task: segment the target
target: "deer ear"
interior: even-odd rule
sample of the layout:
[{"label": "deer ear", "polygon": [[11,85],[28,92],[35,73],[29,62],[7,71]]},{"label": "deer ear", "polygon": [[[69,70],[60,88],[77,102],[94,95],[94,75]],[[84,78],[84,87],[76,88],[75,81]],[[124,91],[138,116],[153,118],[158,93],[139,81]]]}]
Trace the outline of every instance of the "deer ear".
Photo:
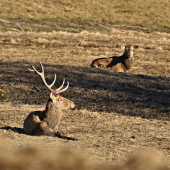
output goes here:
[{"label": "deer ear", "polygon": [[50,97],[53,101],[55,99],[55,95],[52,91],[50,94]]},{"label": "deer ear", "polygon": [[58,94],[54,94],[52,91],[50,94],[50,98],[53,100],[60,97],[59,96]]}]

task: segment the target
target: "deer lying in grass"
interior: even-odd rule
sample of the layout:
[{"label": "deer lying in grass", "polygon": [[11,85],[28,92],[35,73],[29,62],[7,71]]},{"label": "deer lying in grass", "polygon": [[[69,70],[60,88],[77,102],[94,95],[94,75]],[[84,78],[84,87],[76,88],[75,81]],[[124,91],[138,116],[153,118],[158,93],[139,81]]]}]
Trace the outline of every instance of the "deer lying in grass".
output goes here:
[{"label": "deer lying in grass", "polygon": [[24,130],[26,134],[39,136],[42,135],[55,136],[61,138],[71,140],[75,140],[73,141],[79,140],[76,138],[68,137],[63,134],[63,133],[59,131],[58,127],[60,123],[62,115],[62,110],[64,110],[70,108],[74,108],[75,104],[71,101],[59,95],[59,93],[61,93],[68,89],[69,83],[68,81],[67,84],[66,88],[62,89],[65,81],[65,79],[64,78],[63,83],[58,89],[54,90],[52,88],[56,80],[56,73],[55,76],[53,83],[50,85],[47,84],[44,75],[44,71],[42,63],[40,62],[42,70],[42,72],[41,73],[36,70],[34,66],[32,66],[33,70],[29,69],[31,71],[35,71],[42,79],[46,87],[51,91],[50,96],[47,103],[46,108],[44,111],[35,111],[30,113],[27,117],[24,122]]},{"label": "deer lying in grass", "polygon": [[131,68],[132,68],[133,64],[134,64],[133,49],[134,48],[138,48],[138,46],[134,46],[133,48],[133,45],[126,45],[125,48],[125,50],[122,56],[116,57],[118,56],[114,56],[109,58],[100,58],[96,59],[91,63],[91,67],[101,68],[107,70],[111,70],[117,72],[125,72]]}]

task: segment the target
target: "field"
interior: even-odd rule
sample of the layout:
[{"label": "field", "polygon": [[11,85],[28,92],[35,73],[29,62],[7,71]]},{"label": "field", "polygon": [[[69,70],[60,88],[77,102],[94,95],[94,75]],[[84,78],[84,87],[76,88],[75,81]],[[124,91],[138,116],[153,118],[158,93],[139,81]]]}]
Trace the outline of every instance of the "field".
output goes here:
[{"label": "field", "polygon": [[[100,22],[100,16],[96,15],[96,18],[90,20],[90,16],[87,15],[90,10],[89,1],[85,1],[86,6],[82,6],[82,2],[74,1],[58,1],[61,7],[57,14],[56,18],[51,18],[55,11],[52,6],[56,3],[52,1],[45,7],[44,1],[40,1],[39,7],[35,8],[31,8],[31,0],[26,5],[21,0],[13,4],[14,9],[10,13],[11,7],[5,8],[1,19],[9,19],[20,24],[26,32],[22,33],[11,31],[12,27],[4,24],[0,31],[0,134],[4,140],[16,147],[22,147],[33,144],[37,144],[44,148],[67,148],[81,152],[86,156],[98,163],[105,163],[108,165],[122,165],[129,157],[134,155],[139,150],[145,150],[149,151],[156,150],[162,153],[163,157],[163,164],[170,167],[170,90],[170,68],[169,64],[170,60],[170,35],[166,29],[167,24],[154,24],[155,28],[151,26],[154,23],[143,25],[143,29],[148,27],[151,29],[143,31],[136,29],[125,30],[116,27],[108,30],[102,26],[88,24],[93,21]],[[47,83],[52,82],[55,72],[57,75],[57,81],[55,87],[60,86],[64,77],[70,82],[69,89],[61,95],[73,101],[76,105],[75,109],[64,112],[60,127],[63,132],[71,136],[79,138],[79,142],[67,141],[57,138],[44,136],[40,137],[29,136],[24,134],[22,129],[24,120],[31,111],[44,109],[49,96],[49,92],[43,84],[41,79],[35,74],[28,70],[32,64],[40,71],[39,61],[43,62]],[[126,73],[117,73],[91,68],[90,63],[95,59],[99,57],[110,57],[114,55],[120,56],[123,53],[125,44],[139,45],[138,49],[134,50],[135,63],[133,68]],[[110,24],[116,24],[137,25],[137,19],[130,10],[120,18],[120,23],[116,20],[111,22],[107,21],[108,16],[106,16],[104,25]],[[90,8],[95,7],[93,12],[100,14],[100,9],[106,10],[111,3],[108,0],[104,7],[94,0]],[[67,25],[54,25],[54,21],[57,18]],[[121,9],[127,11],[127,6],[120,1]],[[1,7],[7,7],[7,0],[0,2]],[[17,11],[19,5],[23,6],[22,10],[27,12],[23,15],[22,11]],[[128,22],[127,17],[131,14],[133,23]],[[73,13],[73,9],[77,9],[75,5],[80,5],[80,9]],[[39,29],[35,30],[32,25],[28,28],[28,23],[33,24]],[[82,11],[79,20],[75,17]],[[111,14],[110,19],[115,14],[113,9]],[[156,2],[151,11],[154,13]],[[166,0],[162,4],[166,8]],[[37,8],[41,9],[38,16]],[[40,91],[39,93],[35,86],[39,87]],[[46,22],[49,18],[51,25]],[[132,5],[132,1],[129,1],[129,5]],[[17,17],[21,16],[20,21]],[[61,9],[64,9],[64,15]],[[148,4],[153,2],[150,0]],[[37,5],[38,1],[33,5]],[[71,16],[74,20],[70,20]],[[23,21],[27,20],[23,25]]]}]

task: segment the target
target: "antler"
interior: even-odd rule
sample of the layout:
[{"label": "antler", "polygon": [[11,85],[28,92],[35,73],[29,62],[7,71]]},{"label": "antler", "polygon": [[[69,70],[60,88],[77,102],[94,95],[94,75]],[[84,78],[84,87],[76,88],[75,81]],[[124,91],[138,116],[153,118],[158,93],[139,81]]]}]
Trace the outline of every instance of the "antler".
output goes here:
[{"label": "antler", "polygon": [[55,83],[56,79],[56,73],[55,75],[53,83],[50,85],[47,84],[45,78],[44,73],[44,69],[42,64],[40,61],[41,69],[42,67],[42,72],[41,73],[37,71],[33,65],[32,66],[33,70],[31,69],[27,69],[30,71],[35,71],[42,79],[45,85],[49,90],[55,94],[55,95],[65,91],[65,89],[66,91],[69,86],[69,82],[67,80],[67,85],[63,90],[62,88],[65,82],[65,78],[63,79],[63,83],[62,84],[58,89],[54,90],[53,91],[52,87]]}]

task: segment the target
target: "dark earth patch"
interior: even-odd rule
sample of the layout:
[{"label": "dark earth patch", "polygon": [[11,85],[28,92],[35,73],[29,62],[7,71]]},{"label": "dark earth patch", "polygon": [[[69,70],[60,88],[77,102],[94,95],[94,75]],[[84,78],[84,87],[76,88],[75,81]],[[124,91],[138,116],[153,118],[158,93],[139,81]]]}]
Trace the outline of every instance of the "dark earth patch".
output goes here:
[{"label": "dark earth patch", "polygon": [[[70,86],[68,90],[61,95],[75,102],[77,110],[84,109],[95,112],[109,112],[107,113],[115,112],[123,115],[136,116],[149,119],[170,120],[170,109],[169,105],[170,101],[170,91],[169,87],[170,81],[170,77],[150,76],[140,74],[118,73],[110,72],[97,69],[93,69],[89,67],[80,67],[44,64],[46,79],[48,83],[52,83],[55,72],[57,75],[56,88],[61,85],[64,77],[70,82]],[[42,82],[41,78],[27,69],[31,67],[31,63],[25,62],[8,62],[0,61],[0,75],[1,87],[6,93],[0,96],[1,102],[11,102],[14,104],[46,104],[49,94]],[[34,63],[35,68],[40,69],[39,63]],[[36,85],[42,92],[37,92]]]}]

